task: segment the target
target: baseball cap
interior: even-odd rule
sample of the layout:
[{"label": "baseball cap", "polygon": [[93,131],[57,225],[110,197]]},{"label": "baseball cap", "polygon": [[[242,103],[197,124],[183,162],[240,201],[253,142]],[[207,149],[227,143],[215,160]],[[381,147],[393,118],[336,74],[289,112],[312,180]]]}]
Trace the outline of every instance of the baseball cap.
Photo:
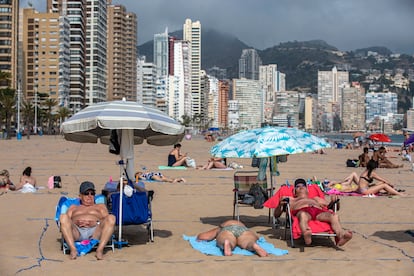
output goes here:
[{"label": "baseball cap", "polygon": [[91,190],[95,191],[95,187],[93,183],[89,181],[85,181],[81,183],[80,188],[79,190],[81,194],[85,193],[86,191]]},{"label": "baseball cap", "polygon": [[295,189],[297,185],[302,184],[306,186],[306,181],[304,179],[300,178],[298,179],[296,179],[294,183],[294,185]]}]

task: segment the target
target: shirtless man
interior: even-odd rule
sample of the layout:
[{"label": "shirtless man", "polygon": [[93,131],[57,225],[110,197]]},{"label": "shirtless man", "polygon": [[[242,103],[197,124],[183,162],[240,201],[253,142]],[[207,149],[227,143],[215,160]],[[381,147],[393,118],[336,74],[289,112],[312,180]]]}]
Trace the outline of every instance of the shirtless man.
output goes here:
[{"label": "shirtless man", "polygon": [[199,234],[197,236],[197,240],[211,240],[216,239],[218,245],[223,251],[225,256],[231,256],[233,251],[236,246],[254,252],[261,257],[265,257],[269,255],[263,248],[259,246],[256,242],[259,238],[257,234],[253,231],[247,228],[244,224],[239,221],[235,220],[230,220],[223,222],[220,226]]},{"label": "shirtless man", "polygon": [[66,214],[62,214],[60,217],[60,228],[64,238],[70,249],[70,258],[75,260],[78,254],[75,244],[75,241],[82,241],[90,238],[100,240],[99,244],[96,250],[96,258],[99,260],[103,259],[103,251],[110,238],[114,231],[115,220],[115,216],[109,214],[107,208],[104,204],[95,204],[95,188],[94,183],[87,181],[81,183],[80,188],[80,195],[81,205],[74,205],[70,206]]},{"label": "shirtless man", "polygon": [[[338,215],[327,208],[329,202],[324,199],[319,197],[309,198],[305,179],[297,179],[295,182],[295,188],[294,192],[295,196],[289,200],[291,208],[292,214],[298,218],[299,222],[299,226],[303,234],[304,240],[306,245],[310,245],[312,241],[312,231],[309,227],[308,222],[311,220],[317,220],[329,223],[337,236],[335,238],[337,246],[342,246],[352,238],[352,232],[344,230],[340,224]],[[283,204],[283,199],[280,204]],[[332,199],[336,201],[336,198]]]}]

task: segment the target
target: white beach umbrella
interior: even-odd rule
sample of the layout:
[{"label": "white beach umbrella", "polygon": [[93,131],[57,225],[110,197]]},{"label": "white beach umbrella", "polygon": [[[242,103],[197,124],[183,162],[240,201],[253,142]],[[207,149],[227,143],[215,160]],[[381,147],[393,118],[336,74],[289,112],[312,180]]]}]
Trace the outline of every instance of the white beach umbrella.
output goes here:
[{"label": "white beach umbrella", "polygon": [[[172,145],[182,140],[184,136],[184,127],[166,114],[157,109],[133,102],[123,100],[123,101],[102,102],[89,106],[75,114],[61,125],[61,130],[66,140],[82,143],[97,143],[99,139],[102,144],[110,144],[111,134],[113,130],[117,131],[119,137],[120,151],[120,156],[126,166],[126,172],[129,179],[133,181],[134,171],[134,145],[141,144],[145,141],[151,145],[159,146]],[[122,195],[120,198],[120,216],[122,213]],[[123,221],[120,218],[120,227]],[[122,180],[119,184],[122,185]]]}]

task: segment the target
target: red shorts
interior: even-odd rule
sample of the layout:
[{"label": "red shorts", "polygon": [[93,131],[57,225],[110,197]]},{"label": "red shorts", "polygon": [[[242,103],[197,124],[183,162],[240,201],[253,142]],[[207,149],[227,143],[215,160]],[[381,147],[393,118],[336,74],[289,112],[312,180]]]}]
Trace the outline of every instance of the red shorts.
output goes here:
[{"label": "red shorts", "polygon": [[328,212],[330,212],[330,210],[326,209],[322,209],[312,206],[308,206],[297,210],[292,211],[292,213],[295,217],[297,213],[301,211],[304,212],[308,213],[311,217],[312,220],[315,220],[317,216],[321,213]]}]

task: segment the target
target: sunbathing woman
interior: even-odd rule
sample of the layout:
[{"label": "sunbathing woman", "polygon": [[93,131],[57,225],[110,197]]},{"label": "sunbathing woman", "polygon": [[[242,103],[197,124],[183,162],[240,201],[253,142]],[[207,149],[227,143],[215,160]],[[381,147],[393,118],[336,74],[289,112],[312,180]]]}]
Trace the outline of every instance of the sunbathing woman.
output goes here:
[{"label": "sunbathing woman", "polygon": [[328,188],[332,189],[334,188],[341,191],[342,192],[350,192],[354,191],[358,189],[359,181],[359,177],[357,173],[355,172],[353,172],[343,180],[341,181],[330,181],[328,184]]},{"label": "sunbathing woman", "polygon": [[[383,190],[384,190],[391,195],[406,196],[406,195],[394,189],[394,185],[392,185],[389,181],[384,178],[380,177],[375,171],[377,163],[373,160],[370,160],[367,165],[366,170],[362,172],[359,178],[358,188],[357,192],[366,195],[375,194]],[[373,180],[379,181],[373,185]]]},{"label": "sunbathing woman", "polygon": [[136,172],[135,174],[136,182],[138,182],[138,180],[152,180],[166,182],[174,183],[179,182],[185,182],[187,181],[183,178],[171,178],[167,177],[161,173],[159,172],[150,172],[146,173],[140,172]]},{"label": "sunbathing woman", "polygon": [[187,166],[186,162],[187,158],[187,154],[181,154],[181,144],[177,143],[179,144],[175,144],[173,148],[170,152],[168,156],[168,166],[173,166],[171,167],[180,166]]},{"label": "sunbathing woman", "polygon": [[16,190],[18,190],[22,189],[25,184],[30,184],[34,187],[36,187],[36,178],[32,176],[32,168],[30,167],[26,167],[22,174],[22,175],[20,178],[20,182],[18,187],[16,187]]},{"label": "sunbathing woman", "polygon": [[263,248],[259,246],[256,242],[259,238],[257,234],[253,231],[247,228],[244,224],[239,221],[235,220],[230,220],[223,222],[220,226],[199,234],[197,236],[197,240],[206,240],[208,241],[216,239],[218,245],[224,252],[224,256],[231,256],[233,249],[237,246],[244,249],[254,252],[261,257],[265,257],[269,255],[267,253]]}]

